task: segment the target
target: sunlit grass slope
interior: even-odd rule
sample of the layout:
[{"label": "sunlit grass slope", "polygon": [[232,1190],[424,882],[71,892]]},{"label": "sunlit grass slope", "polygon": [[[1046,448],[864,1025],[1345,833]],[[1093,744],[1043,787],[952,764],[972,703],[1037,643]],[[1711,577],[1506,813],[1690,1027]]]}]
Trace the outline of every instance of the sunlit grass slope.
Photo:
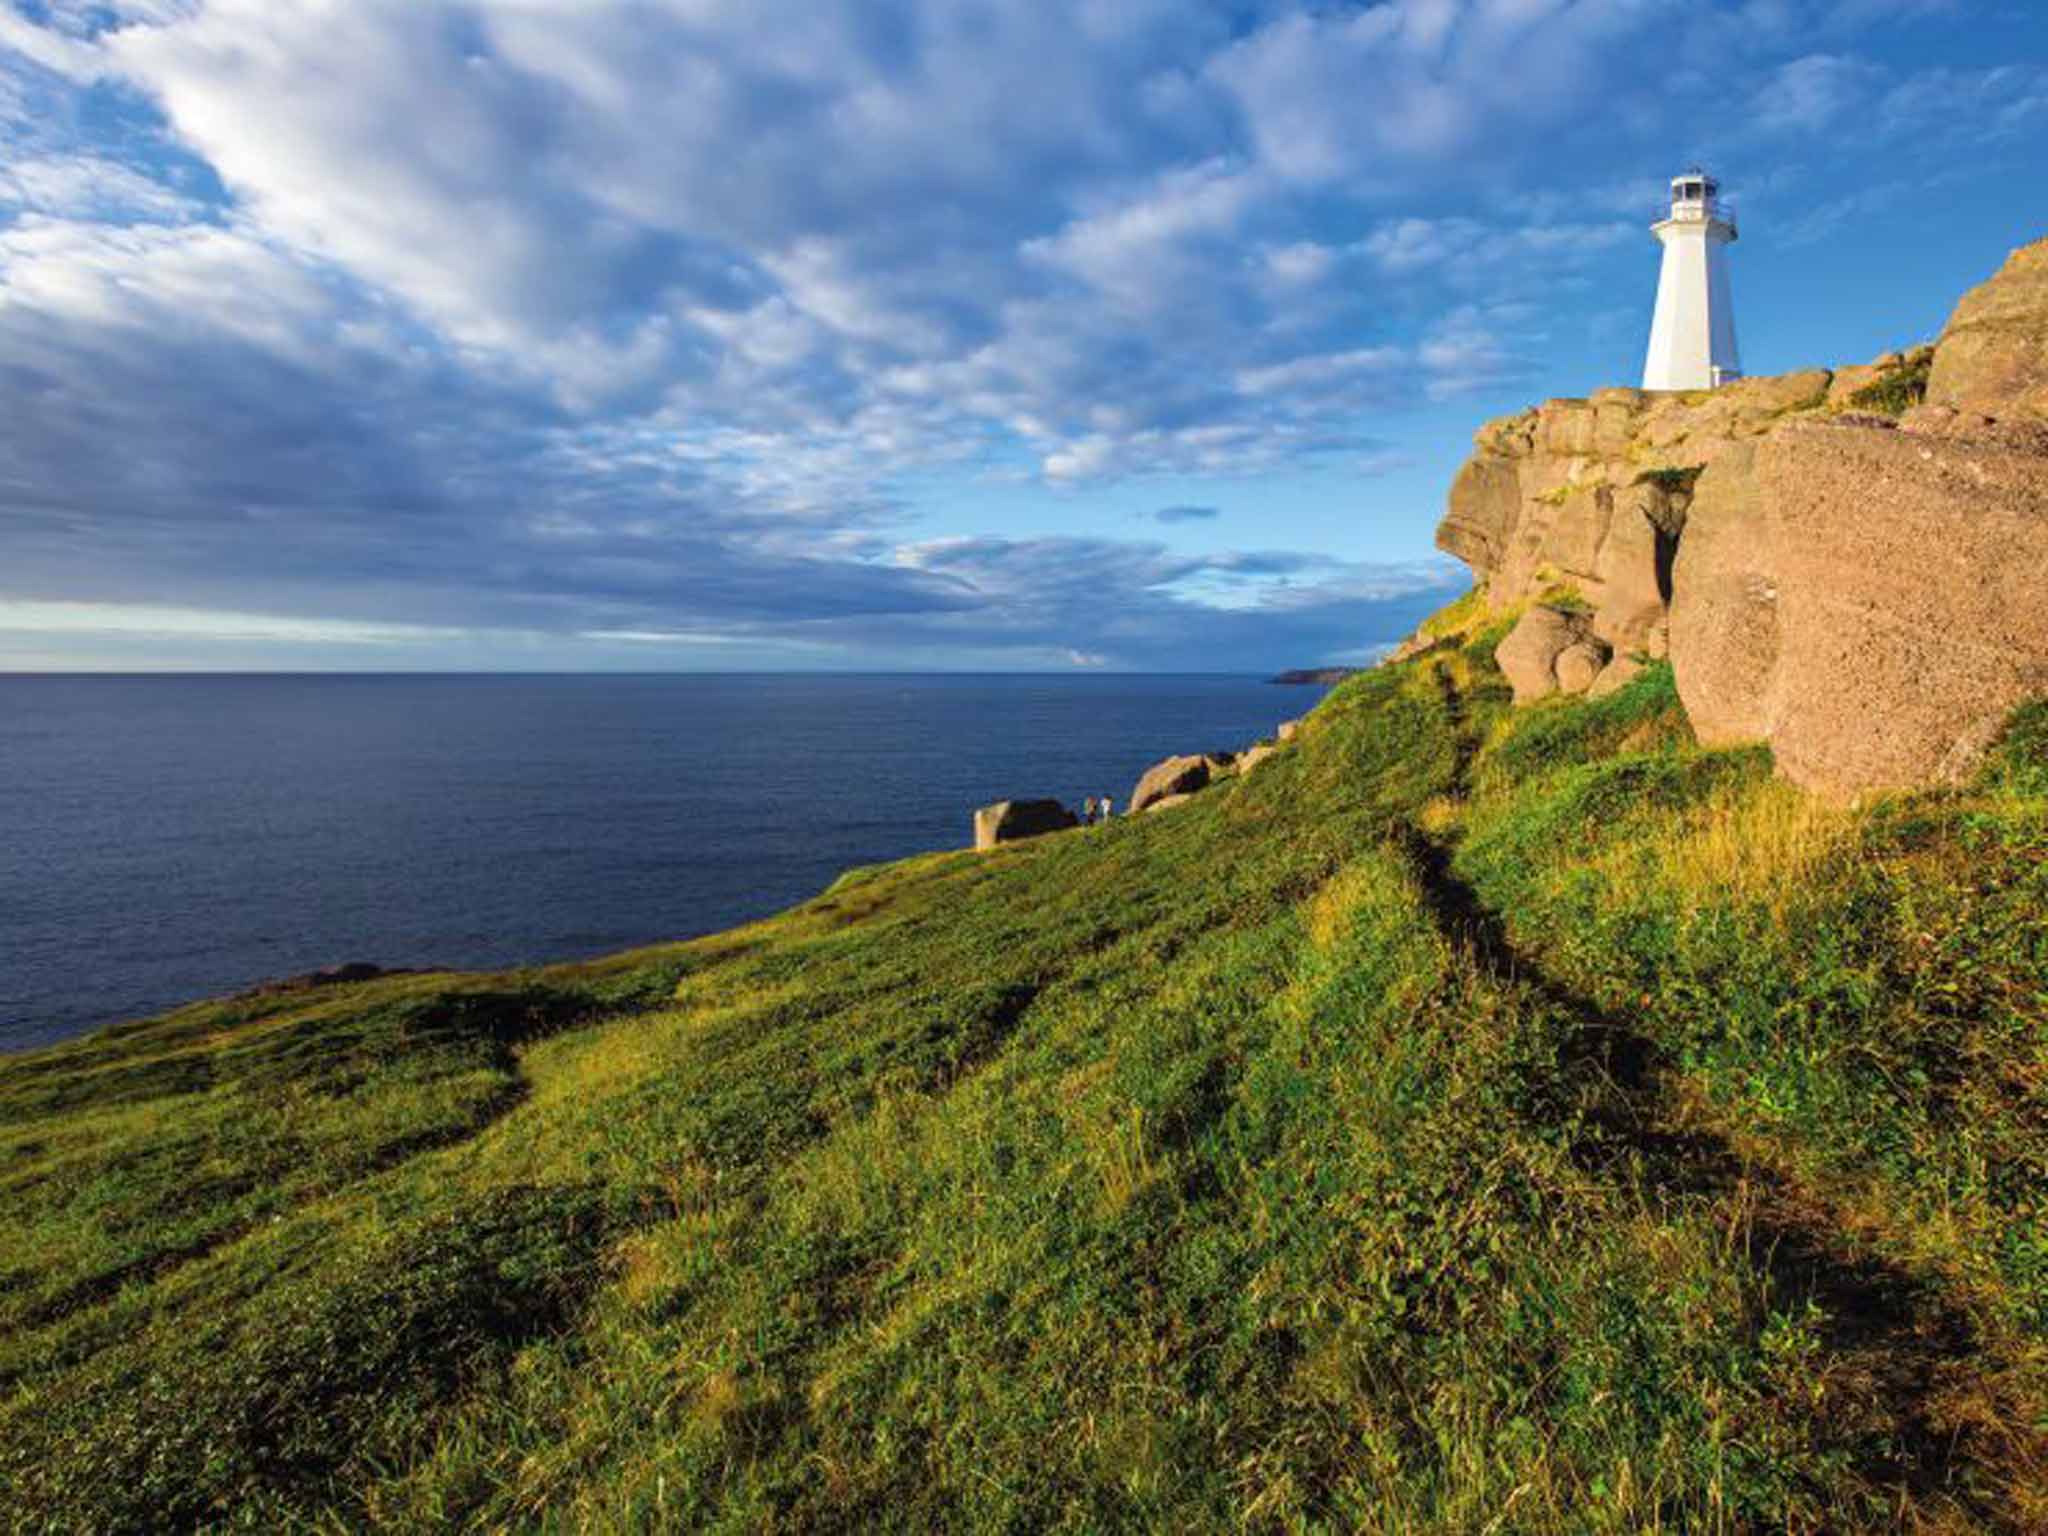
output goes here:
[{"label": "sunlit grass slope", "polygon": [[2043,1529],[2048,1238],[2048,709],[2025,711],[1976,787],[1853,811],[1823,808],[1772,780],[1766,756],[1695,748],[1662,668],[1610,699],[1509,712],[1485,631],[1459,610],[1435,651],[1339,688],[1291,749],[1181,808],[979,856],[953,852],[855,873],[790,914],[699,942],[516,975],[404,977],[207,1004],[0,1064],[0,1510],[15,1529],[390,1527],[1509,1531]]}]

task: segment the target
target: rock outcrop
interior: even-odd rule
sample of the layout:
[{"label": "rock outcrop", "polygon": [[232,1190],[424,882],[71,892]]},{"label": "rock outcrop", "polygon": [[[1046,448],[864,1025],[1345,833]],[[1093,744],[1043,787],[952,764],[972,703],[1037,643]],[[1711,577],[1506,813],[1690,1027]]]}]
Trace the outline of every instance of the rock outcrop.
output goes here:
[{"label": "rock outcrop", "polygon": [[1280,743],[1269,741],[1254,744],[1238,756],[1237,771],[1240,777],[1248,777],[1263,763],[1279,753],[1281,749]]},{"label": "rock outcrop", "polygon": [[1001,844],[1043,835],[1078,826],[1078,817],[1058,800],[1048,799],[1002,801],[979,809],[973,815],[974,845],[978,851],[990,850]]},{"label": "rock outcrop", "polygon": [[1612,649],[1595,637],[1590,614],[1538,603],[1532,607],[1496,650],[1497,663],[1513,688],[1516,703],[1529,703],[1557,692],[1576,693],[1586,691],[1605,667]]},{"label": "rock outcrop", "polygon": [[1745,380],[1713,392],[1650,395],[1624,389],[1549,404],[1483,427],[1453,486],[1437,543],[1472,566],[1494,611],[1528,609],[1498,653],[1520,703],[1558,692],[1612,692],[1649,658],[1669,654],[1694,729],[1709,743],[1768,741],[1788,778],[1836,796],[1948,780],[1967,773],[2015,704],[2048,690],[2048,289],[2048,241],[2018,252],[1995,279],[1968,295],[1937,347],[1852,369]]},{"label": "rock outcrop", "polygon": [[1142,813],[1155,802],[1168,797],[1191,794],[1207,786],[1215,777],[1232,768],[1236,755],[1227,752],[1172,757],[1154,765],[1141,776],[1131,795],[1128,809],[1130,814]]},{"label": "rock outcrop", "polygon": [[[1545,600],[1589,615],[1538,667],[1529,698],[1563,688],[1553,664],[1565,646],[1583,641],[1607,657],[1665,654],[1673,562],[1688,519],[1696,482],[1707,467],[1769,432],[1790,415],[1825,408],[1832,376],[1818,370],[1776,378],[1749,379],[1709,393],[1658,396],[1631,389],[1606,389],[1585,400],[1560,400],[1480,428],[1474,454],[1453,485],[1437,544],[1475,569],[1496,612]],[[1576,683],[1590,653],[1582,653],[1566,670]],[[1549,640],[1532,634],[1526,640],[1539,655]]]},{"label": "rock outcrop", "polygon": [[1940,341],[1928,380],[1927,404],[1998,421],[2015,417],[2048,420],[2048,285],[2048,240],[2016,250],[1998,275],[1963,297]]}]

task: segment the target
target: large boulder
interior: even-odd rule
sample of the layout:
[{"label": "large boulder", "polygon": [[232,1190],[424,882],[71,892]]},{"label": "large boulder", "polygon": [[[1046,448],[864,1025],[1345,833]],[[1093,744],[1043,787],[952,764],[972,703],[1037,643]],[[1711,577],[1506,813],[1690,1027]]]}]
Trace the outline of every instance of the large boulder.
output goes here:
[{"label": "large boulder", "polygon": [[1217,766],[1215,759],[1206,755],[1184,755],[1170,758],[1154,765],[1143,774],[1132,792],[1128,809],[1132,815],[1142,812],[1155,802],[1176,795],[1190,794],[1208,786]]},{"label": "large boulder", "polygon": [[1773,436],[1759,450],[1757,469],[1782,609],[1779,665],[1768,698],[1771,743],[1782,771],[1797,782],[1837,795],[1959,779],[1972,771],[2014,707],[2048,687],[2048,459],[1959,443],[1929,444],[1898,433],[1864,428],[1802,427]]},{"label": "large boulder", "polygon": [[1928,382],[1927,403],[1985,417],[2048,417],[2048,239],[2016,250],[1998,274],[1962,298],[1936,349]]},{"label": "large boulder", "polygon": [[1866,426],[1800,424],[1758,444],[1746,473],[1725,466],[1703,478],[1677,566],[1671,642],[1679,690],[1697,734],[1709,744],[1767,740],[1787,778],[1832,797],[1957,780],[1972,770],[2014,706],[2048,690],[2048,604],[2042,603],[2042,569],[2048,569],[2048,458]]},{"label": "large boulder", "polygon": [[978,809],[973,816],[974,847],[982,852],[1003,844],[1076,827],[1079,819],[1059,801],[1051,799],[1003,801]]},{"label": "large boulder", "polygon": [[1281,751],[1279,744],[1275,742],[1260,742],[1246,749],[1238,758],[1236,767],[1240,777],[1248,777],[1259,765]]},{"label": "large boulder", "polygon": [[1589,638],[1566,647],[1556,658],[1555,673],[1558,691],[1568,694],[1582,694],[1590,689],[1606,668],[1611,653],[1604,644]]},{"label": "large boulder", "polygon": [[1593,637],[1589,615],[1543,604],[1531,608],[1496,649],[1496,662],[1512,686],[1516,704],[1529,703],[1560,691],[1584,692],[1607,662],[1608,650]]}]

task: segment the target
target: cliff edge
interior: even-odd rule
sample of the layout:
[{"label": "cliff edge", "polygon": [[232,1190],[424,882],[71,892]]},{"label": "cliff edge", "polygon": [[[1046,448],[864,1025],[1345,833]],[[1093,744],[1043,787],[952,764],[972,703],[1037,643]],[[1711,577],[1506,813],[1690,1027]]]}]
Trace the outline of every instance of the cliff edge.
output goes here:
[{"label": "cliff edge", "polygon": [[2018,250],[1997,276],[1965,297],[1937,345],[1860,366],[1745,380],[1712,392],[1667,395],[1613,388],[1485,424],[1453,485],[1436,543],[1471,566],[1493,611],[1528,610],[1498,652],[1519,703],[1559,692],[1612,692],[1651,658],[1669,656],[1693,729],[1708,745],[1768,741],[1786,777],[1835,797],[1961,779],[1972,771],[2014,707],[2048,686],[2048,240]]}]

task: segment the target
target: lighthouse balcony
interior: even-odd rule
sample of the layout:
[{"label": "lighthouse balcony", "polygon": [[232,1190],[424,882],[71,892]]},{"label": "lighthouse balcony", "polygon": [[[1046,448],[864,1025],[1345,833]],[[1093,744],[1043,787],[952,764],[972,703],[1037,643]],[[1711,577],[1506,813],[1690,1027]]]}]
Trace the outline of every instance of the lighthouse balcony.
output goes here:
[{"label": "lighthouse balcony", "polygon": [[1653,223],[1690,223],[1703,224],[1716,223],[1726,226],[1732,238],[1738,231],[1738,215],[1734,200],[1718,198],[1674,201],[1665,208],[1658,209],[1653,216]]}]

